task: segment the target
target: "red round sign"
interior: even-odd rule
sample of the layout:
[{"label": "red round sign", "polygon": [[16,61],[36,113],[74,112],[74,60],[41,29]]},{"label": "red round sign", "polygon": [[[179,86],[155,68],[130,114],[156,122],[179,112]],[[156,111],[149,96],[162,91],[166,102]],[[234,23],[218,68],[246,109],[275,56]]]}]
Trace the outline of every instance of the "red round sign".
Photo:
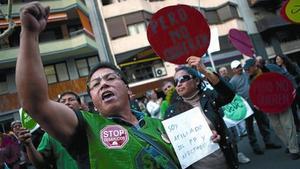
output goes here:
[{"label": "red round sign", "polygon": [[291,22],[291,19],[290,21],[286,14],[286,9],[287,3],[290,1],[288,0],[286,1],[284,1],[280,10],[280,14],[284,20],[285,19],[287,21]]},{"label": "red round sign", "polygon": [[128,133],[126,129],[119,125],[109,125],[102,129],[100,133],[100,138],[102,142],[107,148],[112,149],[118,149],[123,148],[123,147],[128,141]]},{"label": "red round sign", "polygon": [[253,57],[254,54],[253,47],[251,40],[248,35],[247,33],[240,31],[236,29],[230,29],[228,37],[233,46],[243,54],[247,55],[248,56]]},{"label": "red round sign", "polygon": [[174,6],[169,6],[162,9],[155,13],[152,17],[147,28],[147,34],[148,40],[156,54],[162,58],[163,60],[177,64],[185,64],[188,57],[192,56],[197,56],[201,57],[207,50],[209,45],[210,39],[210,30],[206,20],[199,11],[192,7],[185,5],[176,5]]},{"label": "red round sign", "polygon": [[250,89],[250,93],[249,91],[250,98],[253,104],[262,111],[268,113],[272,113],[274,114],[281,113],[287,110],[291,105],[295,97],[295,90],[290,80],[289,80],[284,76],[280,74],[271,72],[273,73],[265,73],[256,78],[251,84]]}]

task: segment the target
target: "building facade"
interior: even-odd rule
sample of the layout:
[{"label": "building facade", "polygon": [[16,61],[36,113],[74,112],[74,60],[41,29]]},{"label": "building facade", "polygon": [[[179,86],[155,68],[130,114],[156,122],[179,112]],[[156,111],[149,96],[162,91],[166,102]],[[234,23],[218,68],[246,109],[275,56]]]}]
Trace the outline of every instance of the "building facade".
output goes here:
[{"label": "building facade", "polygon": [[[49,94],[50,98],[56,100],[58,95],[62,92],[71,90],[76,92],[83,96],[86,96],[86,77],[91,67],[100,61],[97,50],[97,46],[93,35],[93,31],[89,20],[88,9],[84,1],[80,0],[61,0],[51,1],[44,0],[40,2],[44,5],[49,5],[51,9],[47,27],[45,31],[41,33],[40,40],[40,50],[49,87]],[[0,131],[7,131],[10,126],[10,122],[15,119],[19,119],[19,115],[18,111],[20,107],[17,97],[15,78],[15,70],[16,60],[18,53],[20,30],[19,9],[26,1],[15,0],[12,9],[12,16],[16,25],[13,32],[8,38],[0,40]],[[2,32],[6,29],[8,25],[4,15],[8,12],[5,3],[0,6],[3,15],[0,15],[0,31]]]}]

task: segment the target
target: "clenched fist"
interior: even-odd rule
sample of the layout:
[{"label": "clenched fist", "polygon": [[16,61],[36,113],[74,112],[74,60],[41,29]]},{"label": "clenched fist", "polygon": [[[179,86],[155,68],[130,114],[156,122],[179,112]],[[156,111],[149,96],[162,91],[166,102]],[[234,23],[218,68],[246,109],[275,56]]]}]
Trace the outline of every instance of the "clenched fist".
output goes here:
[{"label": "clenched fist", "polygon": [[20,10],[20,15],[22,31],[25,31],[39,34],[41,32],[45,29],[47,22],[47,21],[49,14],[50,9],[47,5],[47,7],[43,7],[39,2],[32,2],[23,6]]}]

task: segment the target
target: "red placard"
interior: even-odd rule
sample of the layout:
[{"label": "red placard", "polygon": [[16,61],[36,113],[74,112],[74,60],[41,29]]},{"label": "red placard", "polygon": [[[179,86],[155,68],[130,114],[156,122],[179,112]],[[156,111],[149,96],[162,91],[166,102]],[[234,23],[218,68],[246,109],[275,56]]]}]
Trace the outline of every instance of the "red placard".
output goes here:
[{"label": "red placard", "polygon": [[289,1],[289,0],[286,1],[284,1],[280,10],[280,14],[284,20],[285,19],[287,21],[291,22],[291,19],[290,21],[286,14],[286,6]]},{"label": "red placard", "polygon": [[253,46],[251,40],[248,35],[248,34],[242,31],[240,31],[236,29],[230,29],[229,34],[229,39],[233,46],[243,54],[247,55],[248,56],[253,57],[254,55]]},{"label": "red placard", "polygon": [[100,134],[100,138],[103,144],[109,149],[119,149],[123,148],[123,146],[127,144],[129,137],[128,138],[128,133],[126,129],[119,125],[109,125],[102,129]]},{"label": "red placard", "polygon": [[162,9],[155,13],[152,17],[147,28],[147,34],[148,40],[156,54],[162,58],[163,60],[177,64],[185,64],[188,57],[192,55],[201,57],[207,50],[209,45],[210,39],[210,30],[206,20],[199,11],[192,7],[185,5],[177,5],[173,6],[169,6]]},{"label": "red placard", "polygon": [[251,83],[249,95],[250,93],[250,98],[253,104],[259,109],[264,112],[269,113],[277,114],[285,111],[290,107],[295,97],[295,90],[290,80],[289,80],[284,76],[280,74],[271,72],[273,73],[265,73],[256,78],[252,83]]}]

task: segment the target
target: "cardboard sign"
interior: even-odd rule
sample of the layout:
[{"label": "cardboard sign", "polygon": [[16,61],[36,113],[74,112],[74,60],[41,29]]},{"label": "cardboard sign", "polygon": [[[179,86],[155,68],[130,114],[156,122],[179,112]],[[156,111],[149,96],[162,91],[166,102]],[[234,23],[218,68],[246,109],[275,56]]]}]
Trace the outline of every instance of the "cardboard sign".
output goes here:
[{"label": "cardboard sign", "polygon": [[281,15],[283,15],[283,17],[288,19],[290,21],[294,23],[300,24],[300,1],[298,0],[289,0],[283,5]]},{"label": "cardboard sign", "polygon": [[100,138],[103,144],[109,149],[120,149],[124,147],[127,143],[129,138],[128,135],[128,133],[126,129],[119,125],[109,125],[107,126],[101,130],[100,134]]},{"label": "cardboard sign", "polygon": [[212,133],[206,121],[204,116],[199,107],[196,107],[192,109],[182,113],[178,115],[163,121],[162,122],[168,136],[174,148],[182,168],[187,168],[187,167],[203,158],[219,149],[219,144],[213,143],[211,139]]},{"label": "cardboard sign", "polygon": [[240,31],[236,29],[230,29],[229,34],[229,39],[233,46],[243,54],[244,54],[250,57],[253,57],[254,54],[253,47],[251,40],[248,35],[247,33]]},{"label": "cardboard sign", "polygon": [[20,108],[19,111],[20,119],[23,127],[29,130],[30,130],[31,133],[38,129],[40,127],[38,123],[33,120],[25,111],[23,108]]},{"label": "cardboard sign", "polygon": [[154,50],[158,56],[160,56],[163,60],[177,64],[185,64],[188,57],[192,55],[201,57],[207,50],[209,45],[210,39],[210,30],[206,20],[199,11],[192,7],[185,5],[176,5],[174,6],[170,6],[163,8],[154,14],[151,19],[147,28],[147,34],[148,40]]},{"label": "cardboard sign", "polygon": [[250,98],[253,104],[262,111],[266,113],[272,113],[274,114],[281,113],[287,110],[291,105],[295,97],[295,89],[294,89],[291,81],[289,80],[284,76],[280,74],[272,72],[273,73],[265,73],[256,78],[251,84],[250,87]]},{"label": "cardboard sign", "polygon": [[253,114],[253,111],[246,100],[241,97],[242,96],[236,95],[232,101],[232,102],[222,107],[223,110],[225,115],[224,116],[223,118],[227,127],[229,128],[234,126],[236,125],[247,118],[248,117]]}]

